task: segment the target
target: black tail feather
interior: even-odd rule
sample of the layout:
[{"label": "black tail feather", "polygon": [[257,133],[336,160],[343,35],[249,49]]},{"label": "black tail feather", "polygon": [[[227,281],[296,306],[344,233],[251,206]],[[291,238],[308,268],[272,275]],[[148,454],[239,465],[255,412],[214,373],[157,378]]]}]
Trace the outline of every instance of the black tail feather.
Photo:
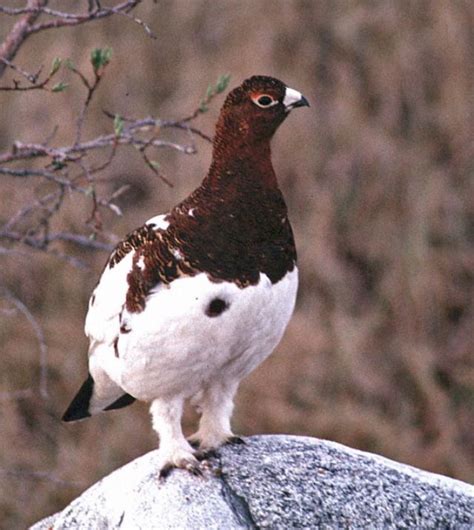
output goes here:
[{"label": "black tail feather", "polygon": [[[92,415],[89,411],[91,398],[93,394],[94,382],[92,377],[89,373],[87,378],[67,409],[62,418],[62,421],[67,422],[88,418]],[[122,408],[129,405],[135,401],[135,398],[126,393],[103,409],[106,411]]]},{"label": "black tail feather", "polygon": [[125,393],[125,394],[104,409],[106,411],[118,409],[125,407],[133,403],[136,399],[136,398],[127,393]]},{"label": "black tail feather", "polygon": [[62,418],[62,421],[67,422],[74,421],[90,417],[89,406],[93,391],[94,381],[91,375],[89,373],[87,378],[82,385],[80,389],[72,401]]}]

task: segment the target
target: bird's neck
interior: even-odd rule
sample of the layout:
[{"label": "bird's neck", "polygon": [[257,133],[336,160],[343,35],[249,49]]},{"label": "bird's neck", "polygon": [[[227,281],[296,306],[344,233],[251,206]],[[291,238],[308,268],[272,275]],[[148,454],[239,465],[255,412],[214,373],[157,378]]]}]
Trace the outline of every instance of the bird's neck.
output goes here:
[{"label": "bird's neck", "polygon": [[268,189],[279,188],[271,160],[271,152],[269,140],[254,143],[234,142],[230,138],[214,144],[212,161],[207,178],[209,185],[216,190],[224,188],[245,187],[250,190],[255,187]]},{"label": "bird's neck", "polygon": [[271,153],[270,144],[271,136],[255,127],[251,127],[243,120],[235,119],[222,112],[216,127],[216,132],[213,143],[213,151],[212,162],[207,179],[213,188],[219,189],[223,186],[244,186],[252,188],[254,183],[257,187],[277,188],[278,186],[271,160]]}]

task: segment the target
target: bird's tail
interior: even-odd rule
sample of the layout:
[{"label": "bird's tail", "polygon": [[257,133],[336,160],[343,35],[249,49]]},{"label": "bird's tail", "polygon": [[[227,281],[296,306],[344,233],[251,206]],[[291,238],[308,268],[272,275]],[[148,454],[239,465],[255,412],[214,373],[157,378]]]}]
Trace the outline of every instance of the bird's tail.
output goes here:
[{"label": "bird's tail", "polygon": [[87,378],[70,404],[63,416],[62,420],[66,422],[81,420],[99,412],[122,408],[131,404],[135,401],[135,398],[128,394],[115,384],[107,386],[106,392],[98,393],[94,380],[89,373]]}]

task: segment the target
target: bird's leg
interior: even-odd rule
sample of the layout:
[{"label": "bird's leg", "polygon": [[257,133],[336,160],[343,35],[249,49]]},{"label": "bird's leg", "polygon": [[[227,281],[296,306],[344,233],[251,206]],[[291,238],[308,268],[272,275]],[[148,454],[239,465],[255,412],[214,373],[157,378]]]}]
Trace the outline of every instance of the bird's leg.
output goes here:
[{"label": "bird's leg", "polygon": [[159,453],[160,469],[160,478],[166,477],[169,472],[174,468],[180,468],[185,469],[196,475],[202,474],[198,460],[194,456],[194,450],[186,440],[182,432],[181,421],[183,406],[183,400],[181,397],[172,399],[155,399],[152,403],[150,409],[153,427],[158,434],[160,439]]},{"label": "bird's leg", "polygon": [[230,420],[233,408],[233,400],[238,384],[215,383],[204,391],[199,401],[199,408],[202,412],[198,431],[189,438],[190,443],[199,445],[200,452],[206,454],[217,448],[223,444],[231,441],[236,438],[232,432],[230,424]]}]

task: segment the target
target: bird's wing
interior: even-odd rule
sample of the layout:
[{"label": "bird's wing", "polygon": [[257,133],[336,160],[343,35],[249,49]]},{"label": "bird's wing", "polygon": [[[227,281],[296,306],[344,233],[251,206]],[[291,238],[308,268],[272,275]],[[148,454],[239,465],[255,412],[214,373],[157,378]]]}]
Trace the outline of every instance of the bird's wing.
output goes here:
[{"label": "bird's wing", "polygon": [[90,354],[97,344],[112,346],[120,332],[120,316],[126,302],[127,292],[129,288],[128,277],[133,268],[134,258],[137,252],[152,238],[156,237],[156,230],[165,230],[168,225],[165,214],[152,218],[139,228],[130,233],[123,241],[118,244],[108,260],[100,279],[89,300],[89,307],[85,322],[85,332],[91,342]]}]

